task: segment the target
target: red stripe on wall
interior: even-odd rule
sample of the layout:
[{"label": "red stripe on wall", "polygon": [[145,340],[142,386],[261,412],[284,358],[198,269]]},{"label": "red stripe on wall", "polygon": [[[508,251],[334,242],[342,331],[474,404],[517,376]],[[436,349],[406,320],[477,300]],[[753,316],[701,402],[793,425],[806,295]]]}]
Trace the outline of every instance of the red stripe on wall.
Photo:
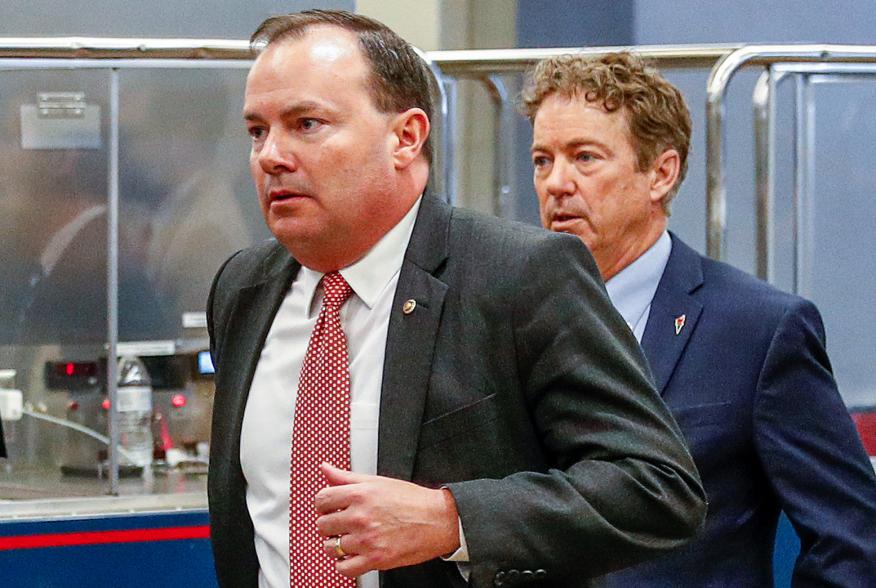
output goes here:
[{"label": "red stripe on wall", "polygon": [[115,543],[147,542],[190,539],[209,539],[209,525],[202,526],[171,527],[147,529],[116,530],[30,535],[5,537],[0,537],[0,550],[44,548]]}]

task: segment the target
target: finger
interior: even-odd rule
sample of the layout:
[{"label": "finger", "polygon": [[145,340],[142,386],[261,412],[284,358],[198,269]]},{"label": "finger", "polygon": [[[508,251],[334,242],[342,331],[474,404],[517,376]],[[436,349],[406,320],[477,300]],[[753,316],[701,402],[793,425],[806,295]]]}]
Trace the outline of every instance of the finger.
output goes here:
[{"label": "finger", "polygon": [[330,537],[349,534],[353,529],[348,517],[342,512],[334,512],[327,514],[318,517],[316,523],[317,529],[320,535],[324,537]]},{"label": "finger", "polygon": [[369,476],[365,474],[358,474],[345,470],[339,469],[328,463],[322,463],[320,469],[330,486],[336,486],[352,484],[368,481],[375,476]]},{"label": "finger", "polygon": [[347,577],[357,577],[362,575],[367,572],[372,571],[373,568],[370,567],[368,558],[362,555],[355,555],[341,560],[337,560],[335,565],[338,572]]},{"label": "finger", "polygon": [[354,486],[332,486],[321,489],[314,498],[314,507],[317,512],[321,514],[326,514],[345,509],[351,505],[354,497],[355,490]]},{"label": "finger", "polygon": [[324,550],[329,557],[333,559],[342,559],[347,557],[351,557],[357,554],[353,546],[353,542],[346,536],[339,536],[331,537],[324,542]]}]

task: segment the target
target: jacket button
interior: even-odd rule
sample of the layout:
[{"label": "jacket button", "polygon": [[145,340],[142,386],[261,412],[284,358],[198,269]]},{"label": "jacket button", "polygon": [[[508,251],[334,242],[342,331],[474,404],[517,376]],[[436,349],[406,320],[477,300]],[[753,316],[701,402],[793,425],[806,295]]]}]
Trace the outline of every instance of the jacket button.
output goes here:
[{"label": "jacket button", "polygon": [[521,572],[520,579],[521,581],[526,582],[532,581],[534,579],[534,575],[533,571],[529,570],[525,570]]},{"label": "jacket button", "polygon": [[519,577],[519,571],[515,569],[512,569],[507,572],[506,581],[509,585],[517,582]]},{"label": "jacket button", "polygon": [[504,585],[506,575],[504,571],[500,571],[495,574],[493,585],[498,588]]},{"label": "jacket button", "polygon": [[543,569],[539,569],[534,572],[534,579],[539,580],[545,579],[547,575],[547,571]]}]

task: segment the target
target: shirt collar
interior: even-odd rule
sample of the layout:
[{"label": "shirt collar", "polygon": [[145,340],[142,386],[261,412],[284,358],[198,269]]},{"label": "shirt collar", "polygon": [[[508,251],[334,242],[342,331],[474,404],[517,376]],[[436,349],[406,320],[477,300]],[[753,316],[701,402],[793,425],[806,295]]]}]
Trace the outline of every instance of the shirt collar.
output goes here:
[{"label": "shirt collar", "polygon": [[[389,231],[359,260],[339,271],[355,293],[369,309],[376,303],[382,292],[389,284],[394,276],[400,271],[404,257],[413,229],[422,199],[422,195],[401,220]],[[304,291],[309,315],[313,313],[314,298],[319,284],[324,274],[302,266],[297,279]]]},{"label": "shirt collar", "polygon": [[671,238],[665,230],[657,241],[638,258],[605,283],[608,294],[613,304],[632,329],[650,305],[669,258],[672,246]]}]

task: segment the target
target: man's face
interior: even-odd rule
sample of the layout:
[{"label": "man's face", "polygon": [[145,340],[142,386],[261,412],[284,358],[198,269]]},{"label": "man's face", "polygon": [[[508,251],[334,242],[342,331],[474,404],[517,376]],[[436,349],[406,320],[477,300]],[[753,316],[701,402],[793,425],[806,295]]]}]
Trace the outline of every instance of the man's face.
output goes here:
[{"label": "man's face", "polygon": [[[384,220],[399,204],[393,193],[392,128],[393,116],[378,111],[368,90],[369,69],[353,34],[333,26],[314,26],[301,39],[281,40],[268,47],[257,59],[248,76],[243,114],[252,141],[250,167],[267,225],[280,242],[304,264],[327,272],[357,260],[388,230]],[[352,253],[353,259],[337,260]]]},{"label": "man's face", "polygon": [[534,183],[539,201],[541,221],[544,227],[554,231],[578,235],[593,253],[603,277],[607,280],[640,255],[663,230],[666,221],[659,204],[663,195],[652,190],[653,171],[640,172],[624,109],[607,112],[599,102],[589,102],[583,97],[552,94],[543,101],[534,118],[532,156],[534,168]]}]

